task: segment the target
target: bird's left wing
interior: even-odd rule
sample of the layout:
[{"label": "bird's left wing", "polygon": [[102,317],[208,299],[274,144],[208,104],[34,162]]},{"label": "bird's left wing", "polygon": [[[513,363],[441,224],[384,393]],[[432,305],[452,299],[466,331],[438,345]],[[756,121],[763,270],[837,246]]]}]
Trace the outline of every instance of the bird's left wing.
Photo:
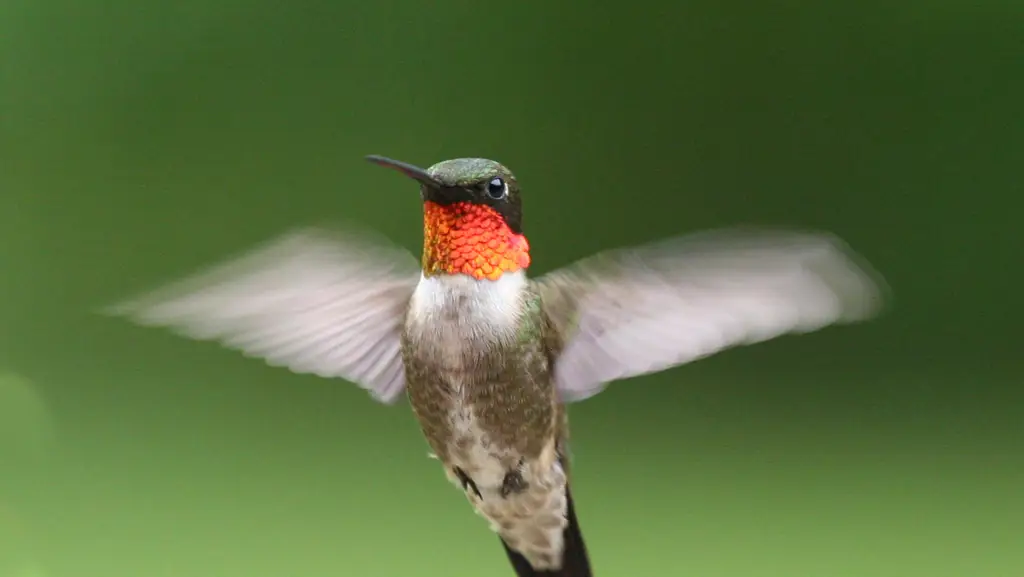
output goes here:
[{"label": "bird's left wing", "polygon": [[405,380],[400,351],[400,336],[407,304],[419,278],[419,268],[411,254],[363,231],[309,228],[293,232],[199,274],[152,293],[106,309],[105,313],[128,318],[139,324],[164,327],[189,338],[214,341],[252,357],[264,358],[270,365],[286,367],[295,372],[347,379],[368,390],[374,398],[387,404],[396,401],[404,389]]},{"label": "bird's left wing", "polygon": [[731,347],[763,341],[789,333],[811,332],[831,324],[868,319],[880,310],[884,288],[881,278],[837,239],[827,234],[764,230],[731,229],[700,233],[648,245],[601,253],[545,275],[536,281],[546,310],[564,343],[554,369],[557,385],[564,401],[582,400],[601,391],[610,381],[653,372],[692,361]]}]

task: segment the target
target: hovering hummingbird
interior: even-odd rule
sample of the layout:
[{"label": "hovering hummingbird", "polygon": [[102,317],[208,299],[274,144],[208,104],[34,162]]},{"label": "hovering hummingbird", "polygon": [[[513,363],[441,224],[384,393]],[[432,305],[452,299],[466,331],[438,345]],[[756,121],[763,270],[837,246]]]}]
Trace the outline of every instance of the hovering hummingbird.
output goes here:
[{"label": "hovering hummingbird", "polygon": [[611,381],[666,369],[736,346],[870,318],[881,308],[881,280],[837,239],[827,234],[739,229],[713,231],[598,254],[535,279],[527,276],[532,250],[524,233],[520,184],[508,168],[492,160],[467,158],[443,161],[426,169],[376,155],[367,160],[397,170],[418,182],[423,208],[424,245],[420,262],[384,240],[350,230],[303,229],[185,281],[116,307],[110,311],[144,325],[162,326],[194,339],[212,340],[296,372],[344,379],[358,384],[388,405],[406,393],[430,448],[451,480],[497,533],[518,576],[592,576],[571,493],[566,404],[596,395]]}]

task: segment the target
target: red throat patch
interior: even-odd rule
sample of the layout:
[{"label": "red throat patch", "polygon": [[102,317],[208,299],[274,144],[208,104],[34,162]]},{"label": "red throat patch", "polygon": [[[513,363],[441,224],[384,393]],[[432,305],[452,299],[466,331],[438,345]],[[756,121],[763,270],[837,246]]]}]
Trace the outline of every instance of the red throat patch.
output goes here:
[{"label": "red throat patch", "polygon": [[421,266],[426,277],[441,274],[465,274],[477,279],[497,280],[505,273],[526,269],[530,265],[529,245],[525,236],[513,232],[498,212],[488,206],[464,202],[443,206],[429,201],[424,203],[424,247]]}]

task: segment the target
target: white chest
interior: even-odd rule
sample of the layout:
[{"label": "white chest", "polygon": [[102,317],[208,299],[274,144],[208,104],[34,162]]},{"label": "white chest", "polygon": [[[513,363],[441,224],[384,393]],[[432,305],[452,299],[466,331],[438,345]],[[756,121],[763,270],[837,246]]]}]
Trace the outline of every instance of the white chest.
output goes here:
[{"label": "white chest", "polygon": [[495,281],[480,280],[464,275],[440,275],[421,278],[411,299],[408,320],[410,333],[419,338],[423,345],[434,347],[447,355],[458,356],[468,348],[480,349],[515,334],[519,325],[523,291],[528,280],[522,270],[504,275]]},{"label": "white chest", "polygon": [[504,275],[496,281],[478,280],[463,275],[423,277],[417,287],[411,300],[407,324],[410,338],[415,339],[418,351],[437,369],[435,378],[444,380],[449,396],[449,424],[453,445],[448,452],[455,464],[472,473],[477,483],[483,486],[499,486],[508,468],[516,459],[503,447],[496,446],[481,427],[469,398],[471,381],[479,384],[479,375],[474,374],[473,368],[479,366],[479,359],[516,338],[520,320],[521,305],[526,279],[522,271]]}]

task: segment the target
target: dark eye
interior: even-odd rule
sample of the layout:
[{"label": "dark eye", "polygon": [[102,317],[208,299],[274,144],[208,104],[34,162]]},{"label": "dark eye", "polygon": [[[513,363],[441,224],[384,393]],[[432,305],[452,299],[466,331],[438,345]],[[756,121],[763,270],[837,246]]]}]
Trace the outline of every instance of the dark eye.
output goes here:
[{"label": "dark eye", "polygon": [[507,192],[507,187],[505,182],[501,177],[496,177],[489,182],[486,187],[487,193],[491,198],[496,199],[504,198]]}]

